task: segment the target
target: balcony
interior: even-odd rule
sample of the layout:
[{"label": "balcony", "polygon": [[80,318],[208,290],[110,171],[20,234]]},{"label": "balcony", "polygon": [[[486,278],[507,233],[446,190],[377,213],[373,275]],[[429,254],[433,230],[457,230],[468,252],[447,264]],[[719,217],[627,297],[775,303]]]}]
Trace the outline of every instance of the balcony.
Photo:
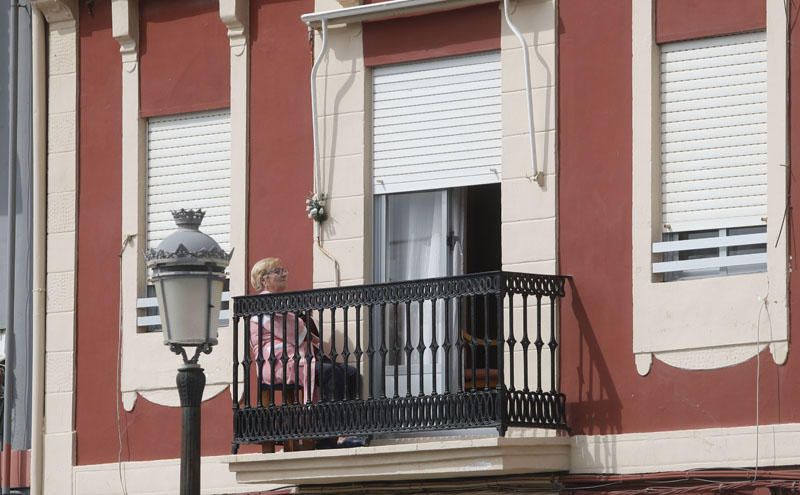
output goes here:
[{"label": "balcony", "polygon": [[[332,437],[343,435],[371,435],[495,428],[502,437],[510,427],[566,430],[565,397],[558,388],[558,338],[555,316],[558,300],[563,297],[566,277],[504,272],[488,273],[404,282],[241,297],[234,298],[234,339],[233,394],[234,424],[233,453],[243,444]],[[346,372],[324,374],[321,363],[334,364]],[[316,326],[320,345],[312,345],[310,335]],[[275,352],[276,345],[293,342],[285,352]],[[315,388],[313,395],[297,388]]]}]

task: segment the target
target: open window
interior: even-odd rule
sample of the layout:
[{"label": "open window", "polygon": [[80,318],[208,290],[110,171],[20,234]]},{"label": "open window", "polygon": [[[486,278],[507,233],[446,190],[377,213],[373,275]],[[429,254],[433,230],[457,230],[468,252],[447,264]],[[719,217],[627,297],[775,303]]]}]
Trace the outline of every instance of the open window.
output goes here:
[{"label": "open window", "polygon": [[[374,281],[385,282],[454,276],[501,269],[500,186],[502,159],[501,66],[499,51],[376,67],[372,74],[372,150],[374,205]],[[376,309],[375,319],[384,325],[373,328],[373,342],[388,349],[378,371],[386,378],[372,377],[388,396],[434,392],[463,387],[464,383],[446,383],[445,361],[472,369],[480,359],[486,370],[486,352],[474,352],[456,359],[444,359],[445,347],[456,353],[456,341],[489,342],[496,333],[487,322],[495,321],[490,313],[497,310],[495,302],[478,302],[479,297],[469,297],[446,309],[445,302],[417,304],[395,304]],[[400,351],[412,348],[429,348],[420,360],[419,353]],[[411,386],[392,377],[412,374]],[[452,377],[465,375],[460,373],[448,373]]]},{"label": "open window", "polygon": [[[392,282],[453,276],[501,269],[500,216],[500,187],[498,183],[478,186],[375,196],[374,274],[376,282]],[[497,304],[493,297],[464,297],[459,305],[446,308],[441,300],[434,309],[429,301],[422,305],[422,319],[419,305],[393,305],[376,309],[375,319],[384,323],[374,329],[373,341],[387,349],[386,360],[377,367],[384,368],[384,392],[388,396],[420,393],[419,382],[423,383],[424,392],[445,391],[444,342],[455,343],[459,338],[464,344],[464,355],[459,359],[449,359],[454,366],[462,362],[464,373],[450,373],[453,377],[464,376],[465,383],[448,383],[449,390],[486,384],[487,371],[496,369],[496,354],[485,350],[494,346]],[[426,347],[438,348],[437,355],[425,351],[422,364],[417,353],[412,353],[410,363],[402,350],[408,347],[417,348],[420,342]],[[412,389],[407,391],[405,382],[394,383],[395,367],[399,376],[412,375]]]}]

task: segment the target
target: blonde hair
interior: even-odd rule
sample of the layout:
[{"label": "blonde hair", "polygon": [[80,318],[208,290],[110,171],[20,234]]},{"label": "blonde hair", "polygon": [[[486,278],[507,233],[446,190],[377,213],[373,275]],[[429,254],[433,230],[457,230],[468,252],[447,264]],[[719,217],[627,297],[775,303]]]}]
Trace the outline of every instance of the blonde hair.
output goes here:
[{"label": "blonde hair", "polygon": [[255,263],[252,268],[250,274],[250,281],[253,288],[258,291],[262,291],[265,288],[262,282],[263,276],[281,265],[280,258],[263,258]]}]

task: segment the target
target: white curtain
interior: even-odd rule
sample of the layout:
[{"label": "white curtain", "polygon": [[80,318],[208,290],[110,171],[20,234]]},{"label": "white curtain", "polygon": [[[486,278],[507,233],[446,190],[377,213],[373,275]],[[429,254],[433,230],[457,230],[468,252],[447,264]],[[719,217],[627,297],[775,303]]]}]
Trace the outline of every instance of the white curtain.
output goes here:
[{"label": "white curtain", "polygon": [[[461,205],[461,195],[454,191],[439,190],[385,196],[385,215],[382,269],[384,281],[391,282],[441,277],[462,273],[463,253],[461,242],[464,222]],[[394,395],[394,366],[398,367],[398,395],[404,395],[407,390],[407,373],[412,374],[411,394],[419,394],[419,383],[422,378],[425,393],[431,393],[435,379],[437,388],[441,392],[444,384],[443,379],[445,361],[442,346],[446,333],[443,301],[438,301],[435,327],[432,316],[432,302],[423,303],[423,323],[421,329],[419,321],[419,303],[411,303],[407,314],[405,304],[398,305],[396,317],[393,307],[387,307],[384,338],[388,349],[400,349],[400,354],[391,352],[387,355],[385,382],[387,395]],[[433,358],[429,349],[424,352],[422,365],[418,348],[421,330],[424,346],[428,349],[433,341],[434,327],[439,348],[434,369]],[[448,242],[448,234],[452,234],[455,248],[452,257]],[[412,349],[410,364],[405,350],[407,338]]]}]

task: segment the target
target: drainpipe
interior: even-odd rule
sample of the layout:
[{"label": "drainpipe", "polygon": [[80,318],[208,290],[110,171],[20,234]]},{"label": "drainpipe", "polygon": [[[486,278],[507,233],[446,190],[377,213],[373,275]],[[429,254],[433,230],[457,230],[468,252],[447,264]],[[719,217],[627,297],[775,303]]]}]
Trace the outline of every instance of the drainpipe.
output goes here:
[{"label": "drainpipe", "polygon": [[44,21],[40,12],[36,9],[32,9],[32,103],[33,179],[33,265],[32,352],[31,379],[32,383],[31,452],[31,495],[41,495],[43,480],[44,383],[44,342],[46,287],[46,158],[45,144],[46,124],[45,114],[46,108],[45,77],[45,40]]},{"label": "drainpipe", "polygon": [[17,123],[18,28],[18,8],[16,0],[13,0],[10,5],[9,28],[9,84],[8,161],[9,165],[8,200],[8,258],[7,317],[8,322],[5,339],[5,362],[3,412],[3,448],[2,479],[0,483],[0,495],[10,495],[11,427],[11,397],[13,393],[13,382],[11,378],[14,367],[13,345],[15,286],[14,282],[15,270],[16,201]]},{"label": "drainpipe", "polygon": [[318,124],[317,119],[318,115],[317,110],[317,73],[323,59],[327,53],[328,47],[327,19],[322,19],[321,28],[322,45],[319,53],[314,62],[311,72],[310,78],[311,96],[312,118],[313,151],[314,169],[314,193],[318,194],[322,191],[319,136]]},{"label": "drainpipe", "polygon": [[509,12],[509,0],[503,0],[503,4],[504,18],[507,25],[517,38],[521,46],[523,56],[524,78],[527,101],[527,109],[529,133],[529,145],[531,152],[532,173],[528,178],[534,181],[540,186],[544,186],[544,173],[537,168],[534,129],[533,105],[528,48],[523,35],[517,27],[512,23]]},{"label": "drainpipe", "polygon": [[[314,194],[321,194],[323,190],[319,138],[317,103],[317,73],[323,59],[326,56],[328,48],[328,42],[327,19],[321,19],[321,31],[322,45],[313,65],[310,76],[312,119],[314,190]],[[322,232],[321,224],[315,221],[314,228],[314,234],[315,244],[319,251],[332,262],[334,266],[335,285],[337,288],[340,284],[340,269],[339,262],[323,247]]]}]

